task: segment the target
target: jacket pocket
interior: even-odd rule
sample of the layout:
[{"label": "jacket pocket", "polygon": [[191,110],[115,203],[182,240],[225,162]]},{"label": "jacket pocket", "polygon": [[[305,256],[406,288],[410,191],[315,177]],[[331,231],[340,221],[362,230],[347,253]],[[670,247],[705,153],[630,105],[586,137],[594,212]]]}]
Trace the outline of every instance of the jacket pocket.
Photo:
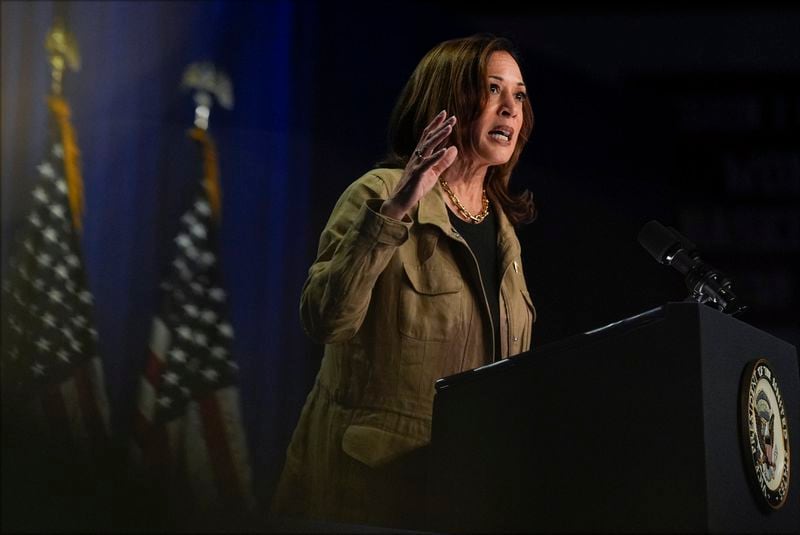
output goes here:
[{"label": "jacket pocket", "polygon": [[411,266],[403,264],[407,280],[401,285],[399,298],[398,327],[401,334],[416,339],[428,341],[442,341],[449,340],[463,328],[463,282],[458,273],[444,267]]},{"label": "jacket pocket", "polygon": [[404,454],[425,445],[426,441],[368,426],[360,425],[350,425],[346,429],[342,439],[342,448],[345,453],[356,460],[372,468],[376,468],[392,461]]}]

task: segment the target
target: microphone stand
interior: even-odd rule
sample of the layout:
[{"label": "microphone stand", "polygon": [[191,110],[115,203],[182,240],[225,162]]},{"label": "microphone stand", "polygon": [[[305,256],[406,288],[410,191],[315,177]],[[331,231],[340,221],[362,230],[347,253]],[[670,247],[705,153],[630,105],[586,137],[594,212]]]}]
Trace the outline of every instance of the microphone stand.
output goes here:
[{"label": "microphone stand", "polygon": [[700,259],[699,255],[695,251],[689,253],[681,246],[675,253],[667,255],[664,260],[665,264],[673,266],[680,272],[685,274],[685,282],[690,294],[685,301],[693,301],[703,304],[713,304],[720,311],[727,314],[736,315],[745,311],[748,307],[739,302],[731,287],[732,283],[731,279],[718,272]]},{"label": "microphone stand", "polygon": [[731,287],[732,281],[703,261],[700,257],[696,246],[687,238],[671,227],[666,227],[654,220],[646,224],[639,233],[639,242],[659,263],[671,266],[685,276],[685,282],[691,294],[686,300],[715,306],[723,313],[735,315],[744,311],[748,308],[739,302]]}]

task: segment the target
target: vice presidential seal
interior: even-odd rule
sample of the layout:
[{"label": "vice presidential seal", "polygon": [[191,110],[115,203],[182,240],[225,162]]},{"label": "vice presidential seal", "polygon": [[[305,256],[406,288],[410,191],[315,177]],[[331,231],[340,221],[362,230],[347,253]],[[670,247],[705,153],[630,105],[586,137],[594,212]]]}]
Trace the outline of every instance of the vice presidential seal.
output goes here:
[{"label": "vice presidential seal", "polygon": [[757,359],[746,366],[741,388],[741,424],[745,464],[756,492],[771,509],[779,509],[784,505],[789,487],[790,471],[790,450],[788,426],[782,397],[775,374],[766,359]]}]

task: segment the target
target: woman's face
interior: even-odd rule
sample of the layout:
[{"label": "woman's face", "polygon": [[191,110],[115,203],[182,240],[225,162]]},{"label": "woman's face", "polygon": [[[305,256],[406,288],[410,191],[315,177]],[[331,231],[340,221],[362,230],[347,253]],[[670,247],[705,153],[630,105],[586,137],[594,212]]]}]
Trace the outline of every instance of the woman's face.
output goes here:
[{"label": "woman's face", "polygon": [[523,122],[523,103],[527,96],[519,65],[507,51],[497,51],[490,55],[487,66],[487,85],[488,97],[480,115],[472,127],[473,141],[477,151],[475,164],[502,165],[509,161],[513,153]]}]

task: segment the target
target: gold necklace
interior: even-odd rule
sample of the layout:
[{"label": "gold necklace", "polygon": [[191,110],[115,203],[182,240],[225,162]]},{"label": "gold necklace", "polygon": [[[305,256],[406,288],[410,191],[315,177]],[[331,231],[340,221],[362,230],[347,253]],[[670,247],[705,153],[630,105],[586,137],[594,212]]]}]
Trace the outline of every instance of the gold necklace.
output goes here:
[{"label": "gold necklace", "polygon": [[482,210],[478,215],[473,215],[461,202],[450,188],[446,180],[440,177],[439,176],[439,181],[442,188],[447,194],[460,213],[470,221],[477,224],[484,220],[489,212],[489,201],[486,195],[485,187],[482,191]]}]

